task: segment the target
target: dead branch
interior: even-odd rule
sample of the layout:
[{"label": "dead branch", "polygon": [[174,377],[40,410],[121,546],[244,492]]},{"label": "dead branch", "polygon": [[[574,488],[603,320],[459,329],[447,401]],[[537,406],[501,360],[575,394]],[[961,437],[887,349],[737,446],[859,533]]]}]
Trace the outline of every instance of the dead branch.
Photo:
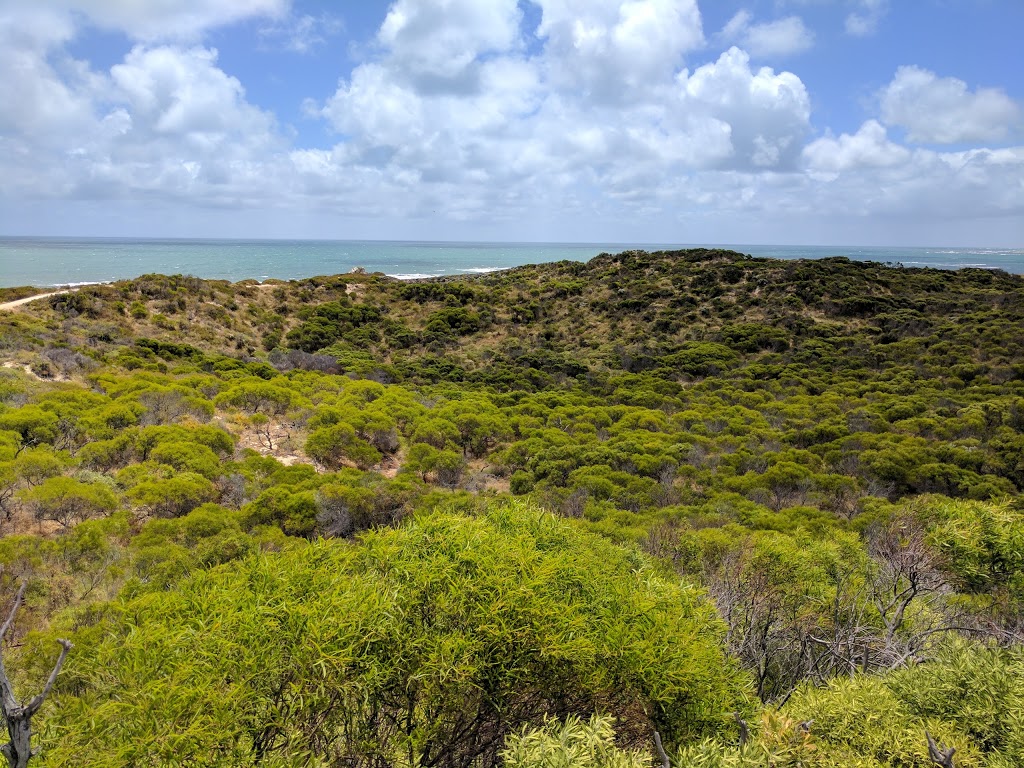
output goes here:
[{"label": "dead branch", "polygon": [[662,740],[659,732],[655,729],[654,734],[654,738],[656,749],[661,760],[663,768],[671,768],[671,765],[669,757],[664,748]]},{"label": "dead branch", "polygon": [[0,704],[10,739],[9,743],[0,746],[0,752],[7,760],[9,768],[27,768],[28,762],[35,753],[31,748],[31,718],[40,708],[51,691],[72,644],[67,639],[58,639],[61,649],[57,660],[42,691],[34,697],[25,705],[20,704],[14,695],[13,688],[4,665],[3,654],[3,643],[24,598],[26,583],[22,582],[6,620],[0,629]]},{"label": "dead branch", "polygon": [[937,744],[926,729],[925,733],[928,745],[929,759],[937,766],[941,768],[954,768],[953,756],[956,751],[955,747],[945,749]]}]

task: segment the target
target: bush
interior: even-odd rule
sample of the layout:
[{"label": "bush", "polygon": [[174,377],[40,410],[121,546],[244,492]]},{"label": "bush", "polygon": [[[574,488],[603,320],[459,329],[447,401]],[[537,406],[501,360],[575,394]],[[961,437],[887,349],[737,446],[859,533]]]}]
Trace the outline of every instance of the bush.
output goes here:
[{"label": "bush", "polygon": [[551,720],[541,727],[510,736],[501,754],[502,762],[506,768],[649,768],[651,764],[650,756],[639,750],[628,751],[616,748],[613,721],[609,716],[595,715],[587,723],[577,717],[569,717],[564,723],[557,720]]},{"label": "bush", "polygon": [[497,507],[480,519],[433,512],[405,528],[368,533],[358,545],[326,540],[198,574],[175,588],[140,595],[109,615],[101,632],[87,629],[75,636],[78,662],[62,677],[59,715],[44,726],[46,757],[54,765],[74,763],[84,754],[95,755],[94,765],[115,766],[176,762],[202,764],[215,754],[218,765],[287,764],[285,755],[306,755],[306,762],[469,765],[478,761],[493,765],[506,736],[543,724],[551,711],[580,716],[608,707],[627,714],[620,729],[625,747],[644,744],[655,726],[676,742],[716,734],[729,711],[744,707],[742,678],[721,653],[721,626],[697,591],[659,578],[644,560],[528,506]]},{"label": "bush", "polygon": [[55,476],[46,480],[39,485],[22,493],[21,498],[34,509],[37,517],[55,521],[66,527],[72,524],[89,518],[110,514],[117,506],[117,498],[110,489],[100,483],[85,483],[65,476]]}]

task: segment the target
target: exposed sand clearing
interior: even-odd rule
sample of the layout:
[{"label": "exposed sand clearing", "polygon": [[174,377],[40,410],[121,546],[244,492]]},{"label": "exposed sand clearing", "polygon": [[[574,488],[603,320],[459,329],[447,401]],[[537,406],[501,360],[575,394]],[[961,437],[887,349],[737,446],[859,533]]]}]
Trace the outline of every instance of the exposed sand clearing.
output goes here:
[{"label": "exposed sand clearing", "polygon": [[26,304],[53,296],[73,292],[78,288],[70,288],[46,293],[38,294],[28,297],[0,304],[0,311],[13,311]]}]

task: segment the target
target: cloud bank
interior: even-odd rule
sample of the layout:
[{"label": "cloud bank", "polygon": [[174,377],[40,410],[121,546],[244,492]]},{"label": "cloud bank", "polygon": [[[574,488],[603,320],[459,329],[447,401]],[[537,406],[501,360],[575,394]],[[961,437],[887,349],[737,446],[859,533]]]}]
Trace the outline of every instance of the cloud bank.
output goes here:
[{"label": "cloud bank", "polygon": [[[227,212],[297,212],[326,221],[392,222],[422,219],[504,233],[513,240],[517,222],[562,221],[566,239],[650,232],[653,239],[704,231],[743,234],[785,232],[789,222],[900,215],[916,220],[1024,216],[1024,148],[1011,146],[1020,129],[1021,107],[1003,93],[912,66],[900,67],[879,94],[877,113],[854,132],[835,134],[813,127],[813,98],[796,72],[752,63],[796,54],[814,45],[814,35],[797,16],[759,23],[741,11],[709,42],[696,0],[537,0],[532,24],[517,0],[394,0],[356,64],[341,72],[334,92],[296,94],[310,120],[320,121],[331,138],[318,146],[302,146],[274,114],[251,103],[243,82],[222,70],[218,52],[205,39],[210,30],[252,19],[284,31],[309,25],[282,0],[163,0],[154,3],[48,0],[31,5],[0,3],[0,71],[20,75],[0,78],[0,201],[123,201]],[[134,42],[122,61],[102,71],[68,53],[83,23],[118,30]],[[865,35],[887,6],[864,0],[846,30]]]}]

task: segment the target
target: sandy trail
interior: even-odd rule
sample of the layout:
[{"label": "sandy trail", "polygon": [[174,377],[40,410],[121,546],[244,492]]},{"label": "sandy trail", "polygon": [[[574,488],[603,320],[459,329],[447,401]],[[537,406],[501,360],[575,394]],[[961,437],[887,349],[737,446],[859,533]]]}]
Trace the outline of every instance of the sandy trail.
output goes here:
[{"label": "sandy trail", "polygon": [[46,293],[38,294],[28,297],[5,303],[0,303],[0,311],[13,311],[26,304],[56,295],[73,292],[78,289],[73,288],[71,289],[65,289]]}]

